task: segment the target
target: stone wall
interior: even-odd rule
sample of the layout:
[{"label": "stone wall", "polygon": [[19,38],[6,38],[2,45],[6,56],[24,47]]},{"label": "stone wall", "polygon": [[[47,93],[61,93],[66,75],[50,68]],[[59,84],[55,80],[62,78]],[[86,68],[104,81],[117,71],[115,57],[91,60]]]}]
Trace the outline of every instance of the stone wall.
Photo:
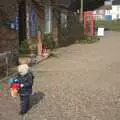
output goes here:
[{"label": "stone wall", "polygon": [[9,54],[9,64],[10,66],[14,64],[16,60],[16,58],[18,47],[18,33],[15,31],[11,29],[10,28],[10,21],[14,19],[18,13],[18,2],[17,4],[16,0],[3,0],[5,1],[0,1],[0,53],[9,52],[11,52],[11,54]]},{"label": "stone wall", "polygon": [[3,28],[0,28],[0,53],[6,51],[13,50],[17,48],[17,36],[16,32],[5,27],[1,27]]},{"label": "stone wall", "polygon": [[18,42],[17,33],[16,32],[5,27],[1,27],[3,28],[0,28],[0,53],[6,52],[9,51],[12,53],[9,55],[9,64],[11,65],[17,62],[14,61],[16,61],[18,46]]}]

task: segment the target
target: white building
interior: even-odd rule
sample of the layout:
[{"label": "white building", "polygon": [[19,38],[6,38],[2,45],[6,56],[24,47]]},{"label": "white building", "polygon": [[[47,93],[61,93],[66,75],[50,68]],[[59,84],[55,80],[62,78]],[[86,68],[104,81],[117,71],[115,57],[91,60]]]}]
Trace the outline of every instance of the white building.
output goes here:
[{"label": "white building", "polygon": [[105,20],[107,18],[105,16],[111,15],[112,6],[110,5],[104,5],[100,7],[93,11],[93,13],[95,20]]},{"label": "white building", "polygon": [[112,20],[115,20],[120,19],[120,0],[114,0],[112,4]]},{"label": "white building", "polygon": [[112,1],[106,1],[105,0],[104,5],[93,11],[93,14],[96,20],[116,20],[120,19],[120,0],[112,0],[114,1],[110,0]]}]

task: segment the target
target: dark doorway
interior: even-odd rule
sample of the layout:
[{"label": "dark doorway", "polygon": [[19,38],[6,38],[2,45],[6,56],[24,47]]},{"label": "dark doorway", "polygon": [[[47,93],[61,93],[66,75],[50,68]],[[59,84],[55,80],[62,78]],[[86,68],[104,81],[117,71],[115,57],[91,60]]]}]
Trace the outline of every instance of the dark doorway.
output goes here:
[{"label": "dark doorway", "polygon": [[22,0],[19,4],[19,44],[21,44],[21,40],[22,41],[26,39],[26,0]]}]

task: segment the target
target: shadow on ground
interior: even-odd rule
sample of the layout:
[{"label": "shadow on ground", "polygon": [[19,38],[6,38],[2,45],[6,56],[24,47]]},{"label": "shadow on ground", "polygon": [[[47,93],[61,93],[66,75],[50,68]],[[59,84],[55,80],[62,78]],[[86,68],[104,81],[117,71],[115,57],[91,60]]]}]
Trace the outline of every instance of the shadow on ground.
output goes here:
[{"label": "shadow on ground", "polygon": [[50,53],[49,57],[47,58],[53,58],[51,57],[55,58],[58,58],[58,55],[54,53]]},{"label": "shadow on ground", "polygon": [[30,106],[29,110],[34,106],[40,102],[43,98],[45,95],[45,94],[39,91],[35,93],[31,96],[30,101]]}]

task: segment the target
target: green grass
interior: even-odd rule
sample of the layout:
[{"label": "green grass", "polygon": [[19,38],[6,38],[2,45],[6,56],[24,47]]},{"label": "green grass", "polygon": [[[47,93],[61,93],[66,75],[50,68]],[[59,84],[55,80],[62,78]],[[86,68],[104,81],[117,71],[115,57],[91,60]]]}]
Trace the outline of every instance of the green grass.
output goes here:
[{"label": "green grass", "polygon": [[112,22],[106,21],[95,21],[95,27],[97,28],[98,27],[102,27],[107,28],[112,31],[120,31],[120,21],[110,21]]}]

